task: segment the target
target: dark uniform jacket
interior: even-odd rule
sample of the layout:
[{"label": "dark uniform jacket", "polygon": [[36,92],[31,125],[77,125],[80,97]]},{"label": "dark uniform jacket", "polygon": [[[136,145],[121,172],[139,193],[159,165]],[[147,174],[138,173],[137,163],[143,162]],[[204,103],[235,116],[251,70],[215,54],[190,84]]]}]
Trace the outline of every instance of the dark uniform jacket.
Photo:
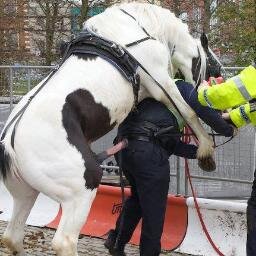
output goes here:
[{"label": "dark uniform jacket", "polygon": [[[159,144],[167,151],[168,155],[175,154],[175,155],[193,159],[196,158],[197,147],[194,145],[190,145],[183,143],[180,139],[181,135],[176,118],[175,117],[170,110],[168,110],[164,104],[148,97],[138,104],[137,109],[129,114],[128,116],[118,128],[118,137],[126,137],[129,139],[137,139],[147,141],[146,138],[150,138],[147,140]],[[194,87],[190,84],[180,80],[175,83],[176,84],[183,98],[203,121],[208,125],[216,132],[228,137],[233,135],[233,127],[224,120],[219,112],[208,107],[202,106],[198,101],[198,94]],[[158,131],[164,128],[167,131],[157,136]]]}]

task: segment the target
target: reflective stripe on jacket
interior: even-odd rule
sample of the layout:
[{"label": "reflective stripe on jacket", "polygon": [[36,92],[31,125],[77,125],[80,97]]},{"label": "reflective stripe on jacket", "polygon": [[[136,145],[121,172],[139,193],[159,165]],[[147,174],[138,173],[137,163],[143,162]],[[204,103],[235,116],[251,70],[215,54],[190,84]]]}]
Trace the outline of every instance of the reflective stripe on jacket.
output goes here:
[{"label": "reflective stripe on jacket", "polygon": [[253,66],[249,66],[243,70],[240,74],[229,79],[224,83],[207,88],[201,88],[198,93],[198,99],[201,104],[205,106],[209,106],[216,109],[223,110],[243,104],[256,97],[256,70]]},{"label": "reflective stripe on jacket", "polygon": [[252,124],[252,125],[256,126],[256,103],[254,102],[252,103],[247,103],[236,108],[230,111],[230,117],[233,123],[239,128],[248,124]]}]

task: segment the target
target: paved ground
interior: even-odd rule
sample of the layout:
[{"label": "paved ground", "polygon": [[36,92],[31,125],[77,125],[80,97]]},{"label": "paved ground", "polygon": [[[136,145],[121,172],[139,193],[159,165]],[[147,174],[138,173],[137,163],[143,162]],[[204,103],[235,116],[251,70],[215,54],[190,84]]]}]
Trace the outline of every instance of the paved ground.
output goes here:
[{"label": "paved ground", "polygon": [[[55,255],[51,247],[51,243],[50,243],[54,233],[54,231],[48,228],[42,228],[27,226],[25,230],[26,231],[25,242],[25,247],[27,256],[42,256]],[[79,240],[78,251],[80,256],[109,256],[109,255],[103,245],[104,240],[102,239],[85,236],[81,236]],[[139,254],[137,246],[128,245],[126,249],[127,256],[138,256]],[[4,247],[2,243],[0,237],[0,256],[11,256],[10,251]],[[7,224],[6,222],[0,221],[0,235],[2,235]],[[169,252],[164,252],[160,255],[180,256],[184,254],[180,254]]]}]

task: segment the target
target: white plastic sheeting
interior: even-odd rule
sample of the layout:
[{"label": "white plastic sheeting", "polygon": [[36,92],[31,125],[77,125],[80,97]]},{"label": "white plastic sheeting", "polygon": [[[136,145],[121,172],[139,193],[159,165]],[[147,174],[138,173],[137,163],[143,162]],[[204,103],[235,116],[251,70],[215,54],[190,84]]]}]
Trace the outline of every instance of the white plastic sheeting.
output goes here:
[{"label": "white plastic sheeting", "polygon": [[[205,199],[198,199],[198,202],[202,216],[208,231],[217,248],[226,256],[246,256],[246,235],[247,231],[246,222],[246,210],[247,204],[234,202]],[[203,230],[197,213],[195,207],[194,202],[192,197],[187,199],[188,211],[188,223],[186,235],[182,243],[176,251],[193,255],[214,256],[219,256],[212,247]]]}]

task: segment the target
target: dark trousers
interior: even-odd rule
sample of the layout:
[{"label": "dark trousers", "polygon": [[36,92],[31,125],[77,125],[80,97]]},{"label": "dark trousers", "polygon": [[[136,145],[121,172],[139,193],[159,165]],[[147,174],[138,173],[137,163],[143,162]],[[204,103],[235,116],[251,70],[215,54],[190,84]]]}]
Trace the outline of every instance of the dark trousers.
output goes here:
[{"label": "dark trousers", "polygon": [[254,173],[254,179],[253,183],[251,196],[248,201],[247,214],[247,245],[246,243],[247,256],[256,256],[256,170]]},{"label": "dark trousers", "polygon": [[131,185],[131,196],[126,200],[116,224],[116,232],[119,232],[120,236],[118,237],[117,244],[120,249],[124,248],[125,244],[129,242],[136,227],[141,218],[142,220],[142,226],[140,242],[140,256],[158,256],[161,251],[161,241],[160,243],[163,228],[167,199],[170,177],[169,157],[164,149],[163,149],[158,145],[150,142],[134,141],[129,141],[129,147],[122,152],[122,160],[121,165],[124,173]]}]

